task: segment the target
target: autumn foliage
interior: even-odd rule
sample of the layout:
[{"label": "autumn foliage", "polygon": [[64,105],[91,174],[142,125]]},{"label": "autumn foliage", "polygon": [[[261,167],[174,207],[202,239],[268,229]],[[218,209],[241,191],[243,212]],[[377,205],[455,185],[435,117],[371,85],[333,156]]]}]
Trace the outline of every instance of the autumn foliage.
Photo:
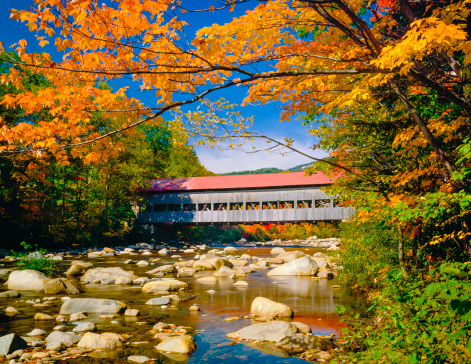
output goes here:
[{"label": "autumn foliage", "polygon": [[[331,153],[311,169],[340,176],[330,191],[357,208],[355,221],[344,224],[341,261],[345,282],[356,287],[382,289],[369,313],[379,317],[354,322],[348,353],[339,353],[343,362],[432,363],[468,362],[471,353],[469,263],[471,251],[471,128],[471,2],[467,0],[418,1],[396,0],[272,0],[256,2],[244,13],[238,13],[239,4],[249,0],[227,0],[205,9],[211,13],[234,12],[234,18],[225,24],[209,24],[193,33],[189,18],[203,9],[191,8],[200,2],[161,0],[122,0],[102,2],[95,0],[34,0],[30,9],[11,9],[11,18],[25,23],[45,52],[32,54],[26,40],[18,40],[10,53],[1,46],[0,146],[2,221],[44,226],[46,212],[56,217],[51,225],[57,236],[100,219],[106,219],[101,235],[118,231],[125,215],[109,218],[123,206],[121,196],[135,202],[132,186],[150,173],[177,177],[193,169],[159,164],[168,159],[180,162],[197,157],[191,152],[177,158],[164,151],[166,141],[144,128],[166,128],[185,142],[194,138],[198,143],[213,145],[222,139],[239,137],[271,139],[246,129],[247,123],[228,101],[216,100],[217,91],[243,85],[247,91],[243,104],[282,103],[280,120],[298,119],[308,127],[316,147]],[[228,242],[244,236],[259,240],[316,234],[314,226],[270,226],[224,230]],[[189,240],[205,236],[200,226],[181,232]],[[295,152],[294,140],[274,141],[275,145]],[[144,93],[152,93],[155,102],[146,105],[139,100]],[[10,212],[29,211],[25,220]],[[193,173],[207,173],[202,167]]]},{"label": "autumn foliage", "polygon": [[[333,173],[344,172],[340,185],[374,194],[376,206],[362,218],[386,211],[384,218],[394,222],[402,241],[411,231],[429,229],[429,233],[421,235],[419,246],[455,241],[460,250],[469,254],[469,139],[471,42],[469,25],[470,1],[433,1],[429,2],[336,0],[273,0],[254,4],[252,9],[228,22],[200,28],[193,38],[185,33],[187,15],[195,10],[180,2],[145,0],[122,0],[110,3],[87,0],[65,2],[58,0],[36,0],[32,9],[11,9],[11,17],[26,24],[35,33],[39,45],[61,56],[53,57],[46,53],[30,54],[25,39],[14,45],[18,58],[9,57],[10,69],[2,75],[2,83],[15,88],[17,92],[4,95],[2,106],[22,109],[24,118],[12,124],[3,119],[0,140],[2,156],[14,158],[19,154],[29,154],[36,158],[51,156],[65,166],[71,158],[81,158],[86,165],[114,157],[125,146],[111,137],[151,121],[159,125],[170,110],[179,113],[183,105],[193,105],[183,124],[190,134],[203,132],[211,143],[219,139],[210,130],[224,130],[220,137],[244,135],[244,125],[235,113],[218,125],[216,110],[228,105],[209,100],[216,91],[239,85],[248,87],[244,104],[278,102],[285,104],[280,119],[304,116],[307,123],[325,122],[325,128],[312,131],[323,137],[323,147],[333,153],[326,169]],[[29,89],[24,85],[25,75],[41,74],[46,82],[41,88]],[[154,105],[142,105],[130,87],[155,95]],[[208,11],[237,11],[237,1],[228,1],[218,7],[211,7]],[[108,120],[112,128],[97,128],[90,122],[97,115]],[[431,211],[444,205],[441,223]],[[100,81],[117,83],[114,88],[98,88]],[[33,121],[24,119],[43,113]]]},{"label": "autumn foliage", "polygon": [[338,227],[334,224],[330,223],[310,223],[290,224],[292,223],[278,224],[271,223],[267,224],[235,225],[211,226],[186,226],[179,228],[178,233],[179,239],[186,242],[207,241],[225,243],[233,243],[242,239],[251,242],[264,242],[276,240],[288,241],[297,239],[302,240],[315,236],[320,239],[326,238],[337,237],[339,233]]}]

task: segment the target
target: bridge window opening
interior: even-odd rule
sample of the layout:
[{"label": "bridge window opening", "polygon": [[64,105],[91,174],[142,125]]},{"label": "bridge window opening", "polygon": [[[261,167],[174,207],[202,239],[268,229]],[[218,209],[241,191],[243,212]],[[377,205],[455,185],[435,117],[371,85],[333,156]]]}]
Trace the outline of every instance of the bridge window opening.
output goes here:
[{"label": "bridge window opening", "polygon": [[196,204],[183,204],[183,211],[192,212],[192,211],[196,211]]},{"label": "bridge window opening", "polygon": [[154,207],[154,212],[166,212],[168,211],[168,207],[167,204],[155,204]]},{"label": "bridge window opening", "polygon": [[201,203],[199,204],[198,205],[198,211],[211,211],[211,203]]},{"label": "bridge window opening", "polygon": [[344,201],[342,201],[342,200],[338,198],[334,198],[333,201],[333,207],[344,207]]},{"label": "bridge window opening", "polygon": [[321,208],[330,207],[331,205],[331,200],[329,199],[322,199],[320,200],[315,200],[315,207],[317,208]]},{"label": "bridge window opening", "polygon": [[265,210],[272,209],[276,209],[278,208],[278,204],[277,201],[273,201],[271,202],[262,202],[262,209]]},{"label": "bridge window opening", "polygon": [[230,210],[244,210],[244,207],[242,202],[240,203],[230,203]]},{"label": "bridge window opening", "polygon": [[140,212],[152,212],[152,205],[150,204],[144,204],[146,205],[141,205],[140,208]]},{"label": "bridge window opening", "polygon": [[260,210],[260,203],[258,202],[247,202],[246,205],[246,209],[249,210]]},{"label": "bridge window opening", "polygon": [[312,208],[312,200],[298,200],[297,203],[297,208],[299,209],[303,209]]},{"label": "bridge window opening", "polygon": [[215,206],[215,211],[227,211],[228,209],[228,204],[226,203],[216,203]]},{"label": "bridge window opening", "polygon": [[180,204],[169,204],[168,207],[168,211],[175,212],[181,211],[182,209],[182,205]]},{"label": "bridge window opening", "polygon": [[279,204],[279,209],[293,209],[294,207],[294,201],[280,201]]}]

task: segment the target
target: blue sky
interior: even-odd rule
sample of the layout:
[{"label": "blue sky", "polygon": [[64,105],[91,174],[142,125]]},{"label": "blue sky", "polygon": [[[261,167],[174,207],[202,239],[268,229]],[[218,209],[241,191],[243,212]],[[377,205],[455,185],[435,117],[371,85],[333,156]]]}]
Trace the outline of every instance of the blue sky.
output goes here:
[{"label": "blue sky", "polygon": [[[286,169],[296,165],[311,162],[308,158],[295,154],[282,155],[264,152],[249,154],[234,150],[225,150],[219,153],[202,147],[194,147],[203,165],[208,169],[216,173],[271,167]],[[264,106],[251,105],[239,108],[243,116],[254,116],[255,120],[251,130],[256,131],[277,139],[287,137],[295,139],[295,147],[316,157],[324,157],[323,153],[319,151],[314,152],[308,148],[315,142],[307,133],[304,127],[296,121],[279,123],[280,109],[281,105],[277,103],[272,103]],[[54,55],[54,48],[47,46],[43,49],[38,46],[34,33],[30,33],[25,25],[16,21],[9,19],[10,13],[8,9],[12,8],[21,9],[26,9],[34,3],[30,0],[0,0],[0,40],[6,49],[12,44],[23,38],[28,41],[28,52],[43,51],[49,52]],[[217,23],[221,24],[229,22],[232,18],[241,15],[247,10],[256,6],[257,2],[252,2],[236,6],[235,11],[231,13],[227,10],[218,11],[214,13],[199,13],[187,14],[185,20],[190,24],[184,29],[188,36],[192,37],[197,29]],[[218,97],[223,97],[231,103],[240,103],[245,94],[246,90],[242,88],[227,89],[212,97],[213,101]],[[200,8],[216,5],[210,0],[197,1],[191,0],[183,0],[183,7],[194,8],[196,4]],[[148,106],[154,106],[155,102],[150,94],[135,94],[131,96],[141,99]],[[267,146],[257,141],[256,147],[262,149]],[[250,149],[249,143],[245,149]]]}]

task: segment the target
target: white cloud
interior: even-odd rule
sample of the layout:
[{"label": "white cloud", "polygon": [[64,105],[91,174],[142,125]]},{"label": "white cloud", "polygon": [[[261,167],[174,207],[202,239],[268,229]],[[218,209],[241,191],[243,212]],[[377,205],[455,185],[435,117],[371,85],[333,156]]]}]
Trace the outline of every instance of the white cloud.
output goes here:
[{"label": "white cloud", "polygon": [[[262,151],[255,153],[247,153],[237,150],[224,150],[219,152],[201,147],[195,147],[196,151],[201,163],[209,170],[215,173],[222,173],[246,170],[252,170],[262,168],[269,168],[273,167],[281,169],[288,169],[296,166],[302,164],[313,162],[313,160],[298,153],[289,153],[284,155]],[[293,147],[313,157],[320,158],[326,157],[328,154],[320,150],[314,151],[310,148],[311,144],[307,143],[295,143]],[[243,149],[250,150],[252,145],[258,150],[264,149],[274,144],[266,144],[259,141],[254,143],[246,142]]]}]

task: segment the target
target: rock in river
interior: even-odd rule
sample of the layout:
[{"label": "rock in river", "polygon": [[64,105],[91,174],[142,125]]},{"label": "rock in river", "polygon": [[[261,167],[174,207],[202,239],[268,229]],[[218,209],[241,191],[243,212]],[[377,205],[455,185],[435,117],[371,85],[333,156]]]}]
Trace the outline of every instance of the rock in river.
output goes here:
[{"label": "rock in river", "polygon": [[319,269],[316,262],[311,258],[307,256],[300,258],[284,264],[275,268],[267,273],[267,275],[274,276],[311,276],[316,274]]},{"label": "rock in river", "polygon": [[301,333],[295,333],[297,334],[290,335],[283,338],[276,344],[276,347],[280,348],[291,354],[299,353],[314,349],[325,351],[332,348],[336,346],[330,338],[324,338],[312,335],[308,335]]},{"label": "rock in river", "polygon": [[94,267],[92,263],[78,260],[74,260],[71,264],[70,268],[67,270],[66,275],[72,277],[79,277],[83,275],[88,270]]},{"label": "rock in river", "polygon": [[256,297],[252,303],[251,308],[251,313],[256,320],[263,321],[269,321],[277,319],[281,319],[292,318],[294,314],[292,309],[288,306],[284,304],[276,302],[266,298],[262,297]]},{"label": "rock in river", "polygon": [[216,268],[214,264],[211,261],[207,260],[197,260],[199,261],[195,261],[192,268],[198,271],[211,270],[216,270]]},{"label": "rock in river", "polygon": [[26,335],[31,336],[43,336],[47,334],[48,333],[44,330],[40,329],[35,328],[37,329],[34,329]]},{"label": "rock in river", "polygon": [[51,321],[56,319],[52,316],[44,313],[36,313],[34,317],[34,320],[41,321]]},{"label": "rock in river", "polygon": [[87,332],[78,343],[77,346],[82,348],[91,349],[112,349],[123,346],[122,342],[125,339],[120,335],[113,333],[108,333],[98,334]]},{"label": "rock in river", "polygon": [[304,333],[311,333],[312,330],[310,326],[301,322],[296,321],[292,321],[292,325],[293,324],[297,327],[299,332]]},{"label": "rock in river", "polygon": [[140,311],[136,309],[127,309],[124,314],[125,316],[134,317],[138,316],[140,313]]},{"label": "rock in river", "polygon": [[53,295],[63,292],[61,293],[74,294],[79,294],[80,292],[70,281],[69,279],[65,278],[56,278],[51,280],[45,284],[44,289],[45,294],[49,294]]},{"label": "rock in river", "polygon": [[195,261],[193,265],[193,268],[198,271],[207,270],[216,270],[223,266],[228,265],[230,265],[229,261],[225,259],[218,257],[214,257],[216,258],[203,259]]},{"label": "rock in river", "polygon": [[231,259],[229,262],[235,267],[244,267],[248,265],[248,261],[244,259]]},{"label": "rock in river", "polygon": [[134,356],[129,356],[127,360],[132,363],[136,363],[140,364],[145,363],[149,361],[149,358],[145,356],[140,356],[132,355]]},{"label": "rock in river", "polygon": [[329,264],[326,260],[318,259],[315,260],[318,266],[320,271],[326,271],[331,269],[330,265]]},{"label": "rock in river", "polygon": [[118,313],[125,310],[128,306],[122,302],[117,300],[107,299],[85,298],[75,298],[67,301],[63,304],[60,310],[60,314],[71,314],[77,312],[103,313],[108,314],[113,314]]},{"label": "rock in river", "polygon": [[0,269],[0,282],[4,282],[7,281],[9,276],[12,271],[11,269]]},{"label": "rock in river", "polygon": [[242,281],[243,280],[239,281],[235,282],[237,283],[232,284],[232,286],[241,287],[248,287],[249,285],[246,281]]},{"label": "rock in river", "polygon": [[15,333],[12,333],[7,335],[0,337],[0,355],[4,356],[12,353],[17,350],[21,349],[25,349],[27,346],[27,342]]},{"label": "rock in river", "polygon": [[96,327],[94,323],[92,322],[83,322],[79,324],[72,330],[75,332],[83,332],[96,331]]},{"label": "rock in river", "polygon": [[74,312],[76,313],[72,313],[69,318],[69,322],[77,321],[82,320],[87,318],[87,314],[86,316],[85,312]]},{"label": "rock in river", "polygon": [[196,345],[192,337],[188,335],[181,335],[183,336],[171,337],[166,339],[156,346],[157,350],[171,353],[191,355],[196,349]]},{"label": "rock in river", "polygon": [[14,290],[9,290],[11,291],[5,291],[0,293],[0,298],[13,298],[20,297],[21,295],[20,293]]},{"label": "rock in river", "polygon": [[65,347],[69,347],[78,342],[81,340],[81,336],[69,333],[58,331],[54,331],[48,335],[45,339],[46,343],[50,343],[54,342],[59,343],[65,346]]},{"label": "rock in river", "polygon": [[168,287],[170,291],[171,290],[176,291],[174,290],[186,289],[188,288],[188,284],[184,282],[177,280],[166,280],[162,281],[157,281],[146,283],[142,288],[142,292],[145,293],[152,293],[152,292],[157,290],[161,290],[162,287]]},{"label": "rock in river", "polygon": [[170,298],[166,296],[161,296],[163,297],[159,297],[153,298],[149,300],[144,304],[149,305],[157,306],[166,305],[170,303]]},{"label": "rock in river", "polygon": [[167,248],[164,248],[158,251],[159,256],[160,255],[168,255],[169,253],[169,252]]},{"label": "rock in river", "polygon": [[276,248],[271,249],[270,254],[277,255],[281,254],[286,252],[285,249],[284,249],[280,247],[274,247]]},{"label": "rock in river", "polygon": [[90,269],[82,276],[81,281],[83,283],[108,283],[112,281],[114,282],[119,279],[119,283],[123,284],[123,281],[127,281],[128,284],[138,277],[132,272],[126,271],[121,268],[117,267],[111,267],[107,268],[96,268]]},{"label": "rock in river", "polygon": [[235,274],[235,271],[232,269],[226,266],[221,266],[217,271],[213,273],[213,276],[218,277],[229,277],[234,274]]},{"label": "rock in river", "polygon": [[44,290],[44,287],[47,282],[51,280],[47,276],[40,272],[35,270],[31,270],[20,270],[11,272],[8,279],[6,283],[9,290],[19,290],[40,291]]},{"label": "rock in river", "polygon": [[156,268],[152,270],[145,272],[148,274],[152,274],[163,273],[167,274],[168,273],[176,273],[178,272],[177,268],[173,265],[163,265],[161,266]]},{"label": "rock in river", "polygon": [[216,277],[210,276],[206,276],[208,277],[203,277],[196,279],[196,282],[204,284],[216,284],[218,281]]},{"label": "rock in river", "polygon": [[16,315],[20,313],[16,307],[10,306],[5,309],[5,313],[12,316]]},{"label": "rock in river", "polygon": [[227,334],[226,336],[233,339],[254,340],[262,341],[277,342],[287,336],[293,335],[298,331],[297,327],[293,324],[288,322],[282,321],[269,321],[271,322],[262,323],[249,326],[241,329],[235,332]]},{"label": "rock in river", "polygon": [[301,251],[297,250],[293,251],[288,251],[280,254],[275,258],[282,259],[286,262],[287,262],[298,259],[307,255]]}]

